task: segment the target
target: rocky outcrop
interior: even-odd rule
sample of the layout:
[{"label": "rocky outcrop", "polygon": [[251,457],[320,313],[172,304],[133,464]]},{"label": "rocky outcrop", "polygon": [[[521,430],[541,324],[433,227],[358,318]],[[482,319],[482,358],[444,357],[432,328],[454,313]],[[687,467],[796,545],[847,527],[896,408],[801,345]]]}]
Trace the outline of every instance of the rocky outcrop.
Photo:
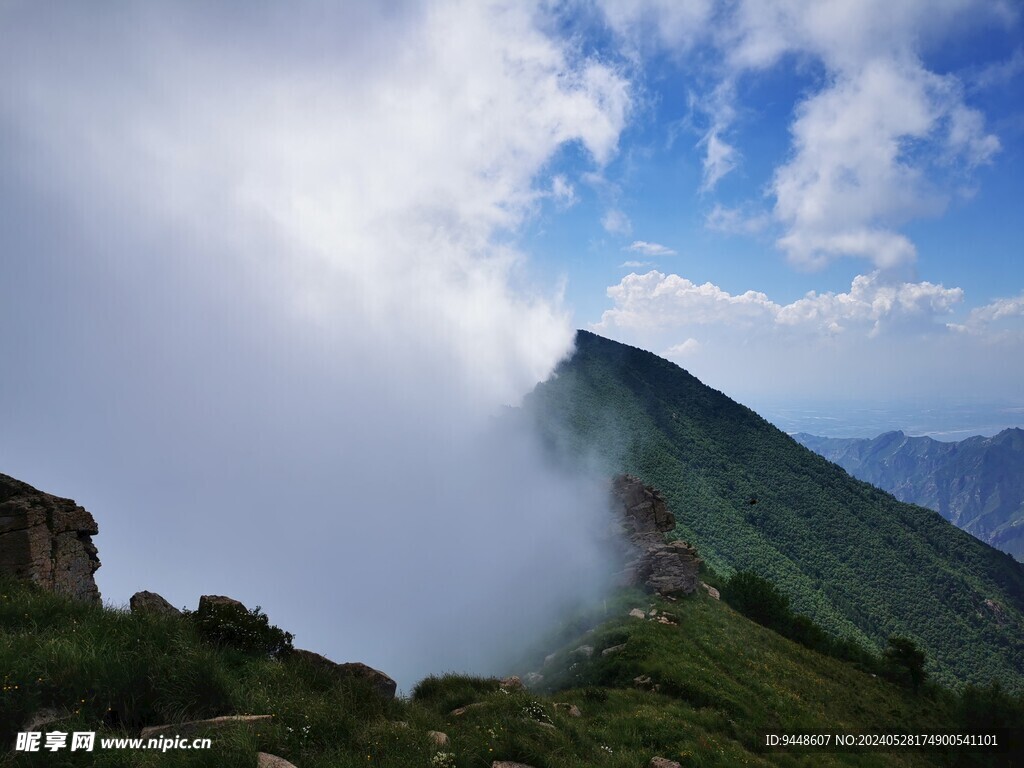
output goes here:
[{"label": "rocky outcrop", "polygon": [[627,524],[632,534],[662,533],[670,531],[675,527],[675,520],[660,492],[655,489],[645,485],[637,478],[628,474],[620,474],[612,480],[612,495],[617,504],[621,519]]},{"label": "rocky outcrop", "polygon": [[98,526],[91,514],[71,500],[47,494],[11,477],[0,474],[0,572],[31,581],[48,590],[97,604],[102,601],[93,575],[100,565],[96,548],[91,538],[98,533]]},{"label": "rocky outcrop", "polygon": [[638,581],[651,591],[664,595],[690,594],[696,591],[699,585],[699,568],[701,561],[697,556],[696,549],[682,541],[673,541],[653,548],[647,548],[640,557],[637,568]]},{"label": "rocky outcrop", "polygon": [[341,679],[355,679],[367,682],[378,695],[387,700],[393,699],[397,689],[397,682],[384,673],[358,662],[345,663],[339,664],[321,655],[311,651],[300,649],[295,649],[293,656],[318,669],[333,675]]},{"label": "rocky outcrop", "polygon": [[641,586],[650,591],[667,596],[693,593],[700,586],[699,569],[701,561],[694,548],[682,541],[665,542],[665,534],[675,528],[675,520],[659,491],[644,485],[638,478],[629,475],[619,475],[613,479],[611,495],[625,549],[624,558],[626,564],[619,578],[624,585]]}]

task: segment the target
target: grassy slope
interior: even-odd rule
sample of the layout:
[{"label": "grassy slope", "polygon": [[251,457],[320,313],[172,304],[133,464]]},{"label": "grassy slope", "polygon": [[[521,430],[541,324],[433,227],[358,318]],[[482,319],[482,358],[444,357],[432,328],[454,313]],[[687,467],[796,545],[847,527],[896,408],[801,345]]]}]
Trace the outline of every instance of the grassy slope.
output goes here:
[{"label": "grassy slope", "polygon": [[1024,688],[1024,570],[1018,563],[952,526],[935,512],[894,500],[891,496],[848,476],[842,469],[807,450],[753,412],[703,384],[677,366],[643,351],[581,331],[577,338],[577,352],[528,398],[526,405],[552,440],[571,453],[596,453],[613,469],[622,467],[663,491],[678,521],[677,534],[695,543],[703,556],[718,570],[749,569],[767,576],[792,598],[794,607],[830,630],[876,646],[894,632],[911,636],[927,650],[933,674],[948,683],[1000,681],[1017,690]]},{"label": "grassy slope", "polygon": [[[141,725],[229,713],[273,713],[275,722],[255,733],[240,729],[216,732],[212,751],[154,753],[139,751],[0,755],[0,766],[253,766],[258,749],[284,756],[303,768],[367,766],[429,766],[437,751],[425,737],[428,729],[447,732],[455,768],[487,767],[495,759],[518,760],[540,768],[637,768],[658,754],[692,765],[931,765],[938,759],[934,753],[810,754],[763,753],[757,748],[763,732],[825,731],[876,732],[897,726],[916,731],[954,731],[954,702],[950,695],[934,688],[919,696],[796,645],[751,622],[703,594],[671,604],[632,592],[609,601],[604,624],[582,638],[574,637],[544,670],[550,693],[503,693],[488,681],[447,677],[423,686],[420,701],[381,702],[368,690],[334,681],[299,663],[257,659],[204,645],[182,619],[149,617],[83,605],[0,579],[0,743],[10,743],[28,714],[48,705],[69,709],[73,716],[43,730],[99,730],[101,735],[135,735]],[[636,605],[672,611],[677,627],[627,618],[628,609]],[[522,716],[528,705],[548,716],[557,728],[547,729]],[[637,690],[631,680],[645,674],[661,687],[659,693]],[[583,641],[596,648],[590,662],[568,654]],[[584,714],[575,719],[553,706],[554,702],[575,702]],[[453,706],[483,701],[460,718],[449,714]],[[102,726],[112,707],[126,725]],[[626,648],[615,656],[601,656],[602,648],[623,643]]]}]

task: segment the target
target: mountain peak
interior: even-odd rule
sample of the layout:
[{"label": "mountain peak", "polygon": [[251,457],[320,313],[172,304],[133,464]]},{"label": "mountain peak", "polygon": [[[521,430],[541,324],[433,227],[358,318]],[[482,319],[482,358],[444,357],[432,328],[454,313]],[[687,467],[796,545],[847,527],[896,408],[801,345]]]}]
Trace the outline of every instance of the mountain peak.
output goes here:
[{"label": "mountain peak", "polygon": [[[855,479],[841,468],[808,450],[754,412],[699,381],[678,366],[650,353],[581,330],[577,335],[577,351],[523,401],[524,410],[553,449],[604,471],[634,474],[643,484],[659,488],[676,516],[675,536],[695,546],[712,570],[748,570],[785,585],[794,607],[830,632],[870,645],[883,645],[893,633],[924,639],[939,680],[985,683],[994,677],[1009,680],[1015,690],[1024,688],[1024,635],[986,620],[984,599],[997,600],[1024,627],[1024,570],[1015,560],[960,530],[931,510],[900,502],[888,494]],[[893,453],[901,443],[918,445],[899,430],[888,434]]]}]

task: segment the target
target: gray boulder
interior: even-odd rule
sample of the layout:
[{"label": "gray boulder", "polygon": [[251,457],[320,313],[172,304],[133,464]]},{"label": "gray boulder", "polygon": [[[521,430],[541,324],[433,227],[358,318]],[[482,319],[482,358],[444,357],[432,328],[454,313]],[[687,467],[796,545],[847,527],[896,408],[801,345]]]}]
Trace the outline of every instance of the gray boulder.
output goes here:
[{"label": "gray boulder", "polygon": [[239,609],[243,612],[249,612],[244,604],[237,600],[226,596],[214,595],[202,595],[199,601],[199,610],[204,612],[217,607],[230,606]]},{"label": "gray boulder", "polygon": [[362,680],[369,683],[375,692],[385,699],[390,700],[394,698],[397,688],[396,681],[380,671],[359,662],[344,663],[340,664],[312,651],[296,649],[293,656],[316,668],[336,676],[340,679],[353,679]]},{"label": "gray boulder", "polygon": [[257,768],[296,768],[296,766],[283,758],[269,753],[259,752],[257,755]]},{"label": "gray boulder", "polygon": [[133,613],[149,613],[180,616],[182,612],[170,603],[160,595],[154,592],[144,591],[139,591],[132,595],[130,599],[130,608]]}]

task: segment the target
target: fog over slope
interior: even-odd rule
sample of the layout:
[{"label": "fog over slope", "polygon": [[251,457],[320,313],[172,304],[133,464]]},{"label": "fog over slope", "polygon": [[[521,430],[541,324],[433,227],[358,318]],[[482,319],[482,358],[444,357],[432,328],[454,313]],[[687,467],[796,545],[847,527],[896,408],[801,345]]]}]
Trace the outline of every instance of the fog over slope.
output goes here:
[{"label": "fog over slope", "polygon": [[580,55],[519,6],[348,7],[249,7],[242,18],[229,5],[51,6],[14,2],[1,11],[9,35],[0,52],[0,347],[9,367],[1,382],[0,470],[86,505],[101,523],[99,583],[106,599],[121,604],[137,589],[157,590],[177,605],[194,605],[199,593],[223,593],[262,607],[304,647],[381,667],[406,687],[422,674],[450,669],[489,670],[506,640],[519,643],[563,604],[599,588],[602,552],[580,532],[604,513],[602,490],[592,479],[564,477],[544,463],[533,437],[492,418],[500,405],[516,402],[571,349],[572,329],[555,287],[534,285],[524,256],[508,244],[521,221],[560,188],[541,171],[568,142],[582,148],[598,167],[613,154],[630,104],[626,83],[612,68]]}]

